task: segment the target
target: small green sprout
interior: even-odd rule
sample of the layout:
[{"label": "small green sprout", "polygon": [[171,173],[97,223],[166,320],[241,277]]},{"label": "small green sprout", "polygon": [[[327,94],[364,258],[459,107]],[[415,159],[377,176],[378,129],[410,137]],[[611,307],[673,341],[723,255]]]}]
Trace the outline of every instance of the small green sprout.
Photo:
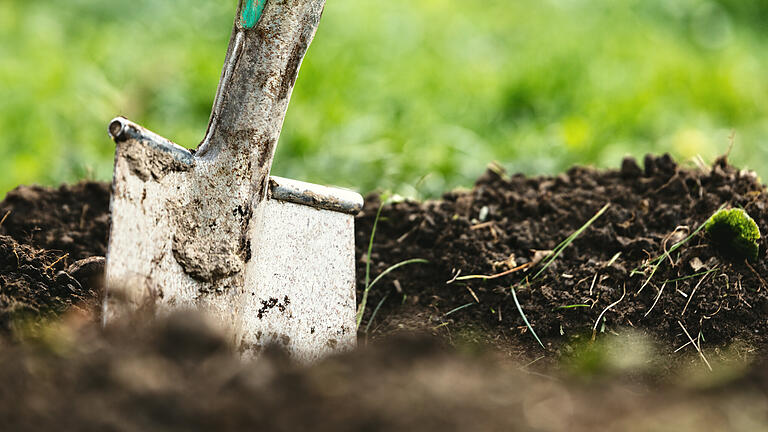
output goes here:
[{"label": "small green sprout", "polygon": [[718,211],[709,219],[705,225],[705,230],[714,244],[729,252],[745,257],[752,261],[756,261],[758,257],[759,246],[758,241],[761,237],[759,229],[754,220],[742,209],[723,209]]}]

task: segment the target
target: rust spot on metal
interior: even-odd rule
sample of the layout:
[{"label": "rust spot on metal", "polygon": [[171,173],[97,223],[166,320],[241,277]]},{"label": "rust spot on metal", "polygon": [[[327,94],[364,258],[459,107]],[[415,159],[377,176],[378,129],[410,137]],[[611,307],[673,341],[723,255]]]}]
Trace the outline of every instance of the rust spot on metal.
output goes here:
[{"label": "rust spot on metal", "polygon": [[276,138],[266,135],[261,137],[258,144],[257,144],[260,152],[258,156],[258,169],[263,169],[268,166],[271,166],[271,162],[276,142]]},{"label": "rust spot on metal", "polygon": [[307,38],[302,34],[299,40],[293,49],[283,74],[280,89],[279,99],[284,100],[290,93],[295,83],[298,76],[299,68],[302,59],[308,48]]}]

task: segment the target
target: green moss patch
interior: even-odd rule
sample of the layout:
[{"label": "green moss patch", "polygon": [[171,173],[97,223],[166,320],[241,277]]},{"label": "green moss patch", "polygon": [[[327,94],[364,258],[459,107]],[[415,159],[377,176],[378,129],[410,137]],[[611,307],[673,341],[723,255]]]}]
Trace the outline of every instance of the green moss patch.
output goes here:
[{"label": "green moss patch", "polygon": [[713,243],[727,252],[733,254],[746,258],[752,261],[756,261],[758,257],[759,246],[758,242],[761,237],[759,228],[753,219],[742,209],[724,209],[715,213],[705,225],[705,229]]}]

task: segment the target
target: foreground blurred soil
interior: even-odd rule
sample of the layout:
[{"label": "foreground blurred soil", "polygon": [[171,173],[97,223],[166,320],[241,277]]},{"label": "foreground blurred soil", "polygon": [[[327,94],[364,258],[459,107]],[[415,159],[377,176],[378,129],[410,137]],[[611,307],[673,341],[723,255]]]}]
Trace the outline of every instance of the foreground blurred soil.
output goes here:
[{"label": "foreground blurred soil", "polygon": [[[20,186],[0,204],[0,420],[3,430],[416,430],[673,430],[677,431],[768,430],[768,373],[765,367],[768,297],[765,239],[760,242],[760,260],[751,264],[712,248],[703,232],[695,235],[660,265],[647,285],[649,269],[643,265],[689,235],[721,205],[745,208],[764,232],[768,223],[766,189],[752,173],[740,171],[721,160],[711,167],[680,167],[668,157],[647,157],[641,169],[634,160],[625,160],[620,171],[601,171],[578,167],[554,178],[511,177],[492,166],[471,191],[450,191],[440,201],[388,203],[382,210],[370,260],[366,252],[381,196],[370,196],[357,222],[359,299],[369,261],[373,278],[404,259],[425,258],[430,263],[405,266],[391,273],[371,290],[360,336],[360,349],[308,367],[291,363],[279,346],[267,347],[265,356],[250,363],[235,358],[224,336],[193,312],[181,312],[161,321],[138,316],[104,330],[99,326],[102,273],[109,220],[109,186],[89,182],[53,189]],[[550,251],[608,204],[608,208],[538,277],[537,251]],[[521,309],[545,346],[541,348],[520,315]],[[461,276],[505,274],[489,280]]]}]

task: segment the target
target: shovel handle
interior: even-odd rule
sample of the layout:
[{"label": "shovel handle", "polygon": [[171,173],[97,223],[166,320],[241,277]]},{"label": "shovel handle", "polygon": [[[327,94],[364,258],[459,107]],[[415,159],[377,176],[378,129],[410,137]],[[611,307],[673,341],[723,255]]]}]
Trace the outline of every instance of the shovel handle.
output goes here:
[{"label": "shovel handle", "polygon": [[253,28],[258,22],[263,12],[267,0],[247,0],[244,5],[240,3],[240,10],[238,14],[240,17],[240,25],[245,28]]},{"label": "shovel handle", "polygon": [[268,174],[293,88],[305,53],[315,34],[326,0],[239,0],[235,22],[206,135],[196,154],[197,158],[229,159],[247,157],[257,172],[257,177],[263,178]]}]

